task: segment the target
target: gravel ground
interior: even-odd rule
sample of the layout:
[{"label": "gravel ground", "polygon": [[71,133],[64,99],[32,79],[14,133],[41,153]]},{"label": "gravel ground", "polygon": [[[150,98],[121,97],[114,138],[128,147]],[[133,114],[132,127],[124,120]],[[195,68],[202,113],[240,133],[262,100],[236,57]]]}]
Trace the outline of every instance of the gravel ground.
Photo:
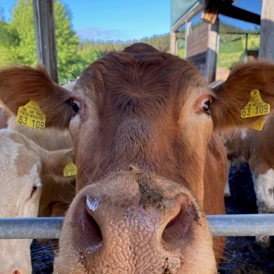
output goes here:
[{"label": "gravel ground", "polygon": [[46,244],[40,245],[35,239],[32,243],[31,248],[32,262],[33,270],[32,274],[51,274],[53,271],[53,258],[54,258],[52,249],[50,244]]},{"label": "gravel ground", "polygon": [[[274,238],[271,236],[271,245],[267,248],[263,248],[256,244],[255,237],[228,237],[223,261],[219,267],[219,272],[222,274],[243,274],[247,273],[252,274],[274,274]],[[248,165],[243,165],[239,167],[232,167],[230,171],[229,180],[231,191],[231,197],[226,199],[226,210],[228,214],[248,214],[257,213],[256,202],[250,171]]]},{"label": "gravel ground", "polygon": [[[219,274],[274,274],[274,237],[271,238],[271,246],[267,248],[263,248],[257,245],[254,237],[228,237],[223,260],[219,266]],[[239,167],[231,167],[229,181],[232,195],[230,198],[226,198],[226,209],[228,214],[246,214],[257,213],[255,196],[251,176],[248,165],[243,165]],[[40,245],[35,241],[33,241],[32,248],[32,252],[33,274],[45,274],[52,273],[52,267],[53,255],[52,250],[49,244],[45,245]]]}]

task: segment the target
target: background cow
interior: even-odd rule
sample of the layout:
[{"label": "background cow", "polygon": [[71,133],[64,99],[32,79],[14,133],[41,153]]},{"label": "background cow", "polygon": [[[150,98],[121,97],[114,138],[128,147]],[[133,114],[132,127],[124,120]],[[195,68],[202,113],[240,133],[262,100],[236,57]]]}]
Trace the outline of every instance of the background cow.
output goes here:
[{"label": "background cow", "polygon": [[[273,144],[274,136],[274,116],[273,114],[265,119],[265,123],[263,128],[261,131],[250,129],[231,130],[223,134],[223,138],[227,153],[228,160],[239,162],[238,163],[248,162],[252,174],[255,194],[256,194],[258,213],[264,214],[265,213],[274,213],[274,142]],[[270,241],[269,236],[258,236],[256,238],[259,244],[265,247],[270,246]]]},{"label": "background cow", "polygon": [[[40,201],[39,212],[39,217],[45,217],[64,216],[68,207],[75,195],[75,176],[67,177],[57,177],[52,174],[47,174],[42,176],[43,187]],[[20,125],[16,121],[16,117],[3,108],[0,114],[0,121],[2,121],[2,128],[6,127],[9,129],[19,132],[31,140],[44,149],[51,151],[63,149],[72,149],[72,142],[68,130],[63,130],[48,128],[43,131]],[[71,82],[63,86],[71,92],[76,82]]]},{"label": "background cow", "polygon": [[16,113],[18,108],[32,99],[38,103],[47,117],[47,127],[70,128],[76,153],[77,173],[77,194],[68,211],[63,227],[60,242],[60,252],[55,263],[55,273],[169,273],[200,273],[211,274],[216,273],[216,263],[213,252],[212,241],[204,214],[220,213],[224,210],[223,197],[223,187],[225,180],[218,182],[220,188],[216,188],[213,166],[218,160],[223,159],[222,172],[218,173],[218,179],[226,178],[225,153],[218,137],[213,134],[213,130],[236,126],[244,127],[257,122],[258,118],[241,119],[240,111],[248,102],[251,89],[258,88],[264,100],[274,107],[274,65],[266,62],[247,64],[235,68],[225,82],[213,91],[207,88],[205,82],[194,67],[185,61],[175,56],[160,52],[147,45],[137,44],[128,48],[123,52],[110,53],[91,65],[82,73],[72,93],[53,83],[42,68],[34,69],[26,67],[5,69],[0,72],[0,97],[10,110]]},{"label": "background cow", "polygon": [[[36,217],[38,213],[39,202],[41,193],[41,176],[49,174],[53,174],[58,177],[62,176],[63,169],[67,164],[73,160],[71,149],[67,150],[60,150],[52,152],[43,149],[30,140],[18,133],[8,130],[2,129],[0,132],[0,172],[1,176],[0,185],[0,218],[13,217]],[[26,239],[18,239],[14,240],[0,240],[0,273],[23,274],[31,273],[30,245],[32,240]],[[57,162],[60,169],[56,169]]]},{"label": "background cow", "polygon": [[[49,174],[42,176],[43,187],[40,201],[39,212],[38,217],[49,217],[64,216],[67,209],[68,209],[69,205],[75,196],[75,176],[67,177],[57,177],[52,174]],[[16,131],[22,134],[28,138],[33,141],[41,147],[47,150],[51,151],[63,149],[72,149],[72,143],[70,135],[68,130],[62,130],[54,128],[47,128],[44,130],[39,130],[30,128],[16,123],[16,117],[12,114],[7,121],[8,128]],[[76,82],[71,82],[63,86],[71,92]]]}]

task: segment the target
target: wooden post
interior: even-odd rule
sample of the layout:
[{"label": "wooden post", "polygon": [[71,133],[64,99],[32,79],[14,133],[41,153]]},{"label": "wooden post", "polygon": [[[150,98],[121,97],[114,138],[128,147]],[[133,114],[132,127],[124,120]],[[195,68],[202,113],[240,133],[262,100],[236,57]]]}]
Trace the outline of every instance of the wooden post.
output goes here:
[{"label": "wooden post", "polygon": [[207,23],[214,24],[218,17],[219,8],[220,2],[219,0],[205,0],[204,7],[204,11],[201,17],[202,20]]},{"label": "wooden post", "polygon": [[274,1],[272,0],[263,0],[262,3],[261,25],[260,38],[260,43],[259,58],[262,59],[267,59],[273,61],[274,61]]},{"label": "wooden post", "polygon": [[217,19],[214,24],[210,25],[209,24],[208,39],[208,44],[206,56],[206,60],[205,71],[206,79],[208,83],[215,81],[216,72],[217,60],[218,49],[219,39],[219,19]]},{"label": "wooden post", "polygon": [[176,55],[177,49],[176,50],[177,45],[176,40],[176,32],[172,31],[171,30],[170,37],[170,52],[171,54]]},{"label": "wooden post", "polygon": [[57,61],[56,47],[55,36],[54,11],[53,4],[53,0],[33,0],[33,5],[34,17],[36,36],[37,54],[39,63],[44,65],[52,79],[58,84]]},{"label": "wooden post", "polygon": [[186,21],[185,34],[185,55],[184,53],[185,57],[186,59],[187,57],[187,45],[188,37],[191,31],[191,23],[189,20],[187,23]]},{"label": "wooden post", "polygon": [[245,52],[244,63],[247,63],[248,61],[248,33],[246,33],[245,36],[246,39],[245,44]]}]

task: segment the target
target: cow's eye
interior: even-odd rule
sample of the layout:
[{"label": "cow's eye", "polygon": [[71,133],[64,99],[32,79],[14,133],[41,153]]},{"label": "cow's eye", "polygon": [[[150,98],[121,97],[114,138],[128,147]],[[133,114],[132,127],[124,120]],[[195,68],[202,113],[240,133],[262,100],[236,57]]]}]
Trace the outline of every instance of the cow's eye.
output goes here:
[{"label": "cow's eye", "polygon": [[205,94],[201,96],[200,96],[198,100],[197,100],[195,104],[194,109],[197,114],[205,114],[210,115],[210,112],[211,104],[214,98],[211,94]]},{"label": "cow's eye", "polygon": [[33,186],[31,191],[30,198],[32,198],[36,192],[37,190],[41,185],[40,181],[39,183],[37,183],[34,185]]},{"label": "cow's eye", "polygon": [[202,99],[201,106],[202,110],[205,112],[209,112],[211,104],[211,100],[209,99],[204,99],[203,101]]},{"label": "cow's eye", "polygon": [[71,100],[71,105],[74,112],[77,113],[79,112],[80,108],[80,102],[74,99]]}]

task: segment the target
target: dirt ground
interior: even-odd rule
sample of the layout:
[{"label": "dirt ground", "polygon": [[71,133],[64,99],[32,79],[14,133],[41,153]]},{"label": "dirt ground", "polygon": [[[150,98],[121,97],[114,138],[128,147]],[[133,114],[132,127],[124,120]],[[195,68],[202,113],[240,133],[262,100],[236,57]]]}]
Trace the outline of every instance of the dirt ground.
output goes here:
[{"label": "dirt ground", "polygon": [[[228,237],[226,245],[223,260],[219,266],[219,274],[274,274],[274,237],[271,238],[271,246],[267,248],[263,248],[257,245],[254,237]],[[246,214],[257,213],[255,197],[251,175],[247,164],[239,167],[231,167],[229,181],[232,195],[230,198],[226,198],[226,209],[228,214]],[[52,268],[53,254],[50,246],[46,245],[40,246],[35,240],[32,245],[32,252],[33,274],[45,274],[52,273],[53,269]],[[196,273],[200,274],[204,273]]]},{"label": "dirt ground", "polygon": [[[263,248],[256,244],[254,237],[228,237],[223,261],[219,267],[219,272],[222,274],[243,274],[247,273],[252,274],[274,274],[274,237],[271,237],[271,245],[267,248]],[[230,171],[229,180],[231,191],[231,197],[226,199],[226,208],[227,214],[248,214],[257,213],[256,203],[254,190],[250,172],[248,165],[243,165],[239,167],[232,167]]]}]

